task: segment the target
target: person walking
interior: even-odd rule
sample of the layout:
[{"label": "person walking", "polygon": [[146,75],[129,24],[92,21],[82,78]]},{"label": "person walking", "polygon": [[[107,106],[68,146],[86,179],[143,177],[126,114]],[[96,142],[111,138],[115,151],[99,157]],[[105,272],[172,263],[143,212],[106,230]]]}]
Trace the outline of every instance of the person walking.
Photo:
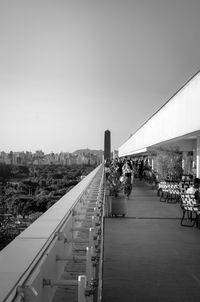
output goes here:
[{"label": "person walking", "polygon": [[129,197],[132,191],[132,171],[130,165],[126,162],[124,165],[123,169],[124,181],[124,193],[127,199],[129,199]]},{"label": "person walking", "polygon": [[141,160],[138,167],[138,175],[141,182],[143,178],[144,164],[143,160]]}]

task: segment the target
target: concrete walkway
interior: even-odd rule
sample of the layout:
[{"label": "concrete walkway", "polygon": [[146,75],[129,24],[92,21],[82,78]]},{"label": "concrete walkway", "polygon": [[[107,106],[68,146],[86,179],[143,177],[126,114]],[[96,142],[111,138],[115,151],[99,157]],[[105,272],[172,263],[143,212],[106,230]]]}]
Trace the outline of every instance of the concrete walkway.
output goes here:
[{"label": "concrete walkway", "polygon": [[161,203],[154,190],[143,182],[135,179],[132,194],[128,203],[128,213],[126,218],[105,218],[104,260],[103,273],[103,302],[195,302],[200,301],[200,230],[194,227],[191,228],[180,226],[180,218],[182,214],[179,204],[175,204]]}]

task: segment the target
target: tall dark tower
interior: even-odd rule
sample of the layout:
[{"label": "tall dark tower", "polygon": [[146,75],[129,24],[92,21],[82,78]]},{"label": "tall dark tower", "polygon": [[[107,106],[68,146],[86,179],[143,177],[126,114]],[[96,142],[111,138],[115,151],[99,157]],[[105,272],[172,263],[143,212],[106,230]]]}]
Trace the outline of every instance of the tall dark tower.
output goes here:
[{"label": "tall dark tower", "polygon": [[111,154],[111,134],[109,130],[107,130],[105,131],[104,140],[104,160],[108,160],[106,159],[110,160]]}]

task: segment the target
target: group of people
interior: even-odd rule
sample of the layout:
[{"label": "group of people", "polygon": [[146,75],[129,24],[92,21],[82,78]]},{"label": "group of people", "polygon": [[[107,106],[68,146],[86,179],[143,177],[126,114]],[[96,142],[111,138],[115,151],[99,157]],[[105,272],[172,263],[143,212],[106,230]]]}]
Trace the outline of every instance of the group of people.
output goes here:
[{"label": "group of people", "polygon": [[110,193],[109,195],[113,196],[117,196],[122,191],[128,200],[131,193],[134,175],[134,167],[133,162],[129,159],[126,158],[124,159],[117,158],[111,161],[111,162],[107,160],[105,163],[105,169],[106,183]]},{"label": "group of people", "polygon": [[137,177],[141,180],[145,177],[145,173],[149,173],[150,170],[151,172],[151,168],[148,164],[148,161],[142,160],[144,159],[139,160],[135,160],[135,161],[127,157],[123,157],[125,158],[116,158],[111,161],[106,159],[105,164],[105,169],[106,179],[109,185],[111,190],[111,194],[114,195],[118,192],[123,190],[126,197],[129,198],[130,195],[132,190],[133,178]]},{"label": "group of people", "polygon": [[[148,174],[149,176],[149,173],[153,171],[152,170],[148,163],[148,160],[144,160],[142,159],[138,160],[134,160],[130,158],[126,157],[122,158],[116,158],[111,161],[106,159],[105,164],[105,169],[106,179],[110,182],[115,183],[119,186],[120,184],[123,186],[125,194],[128,198],[131,193],[132,188],[133,178],[136,177],[141,180]],[[111,183],[111,187],[113,186]]]}]

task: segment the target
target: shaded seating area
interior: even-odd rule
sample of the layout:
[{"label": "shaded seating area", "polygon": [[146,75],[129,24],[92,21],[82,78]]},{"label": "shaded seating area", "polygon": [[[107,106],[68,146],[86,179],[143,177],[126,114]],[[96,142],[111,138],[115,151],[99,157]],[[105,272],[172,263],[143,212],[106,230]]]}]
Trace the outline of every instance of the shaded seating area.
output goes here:
[{"label": "shaded seating area", "polygon": [[180,204],[180,207],[182,211],[182,215],[180,218],[180,226],[193,227],[195,226],[200,229],[200,204],[196,199],[195,194],[188,194],[187,192],[188,188],[193,187],[194,187],[194,182],[190,180],[177,182],[175,181],[171,181],[165,180],[167,181],[160,181],[158,184],[157,190],[157,194],[160,198],[160,202],[175,204],[177,203]]},{"label": "shaded seating area", "polygon": [[179,203],[182,211],[182,217],[180,217],[180,224],[181,226],[192,227],[197,226],[195,227],[200,228],[200,205],[197,201],[194,194],[189,194],[187,193],[187,189],[195,184],[191,181],[172,182],[168,181],[163,181],[159,183],[157,190],[157,194],[160,198],[160,202],[173,203],[171,204]]},{"label": "shaded seating area", "polygon": [[159,188],[160,202],[169,202],[174,203],[178,202],[179,197],[180,195],[179,184],[174,182],[162,182],[159,184]]},{"label": "shaded seating area", "polygon": [[187,190],[193,183],[192,181],[182,181],[178,182],[172,181],[162,181],[158,183],[157,195],[160,196],[160,202],[176,203],[180,201],[181,194],[185,194]]}]

